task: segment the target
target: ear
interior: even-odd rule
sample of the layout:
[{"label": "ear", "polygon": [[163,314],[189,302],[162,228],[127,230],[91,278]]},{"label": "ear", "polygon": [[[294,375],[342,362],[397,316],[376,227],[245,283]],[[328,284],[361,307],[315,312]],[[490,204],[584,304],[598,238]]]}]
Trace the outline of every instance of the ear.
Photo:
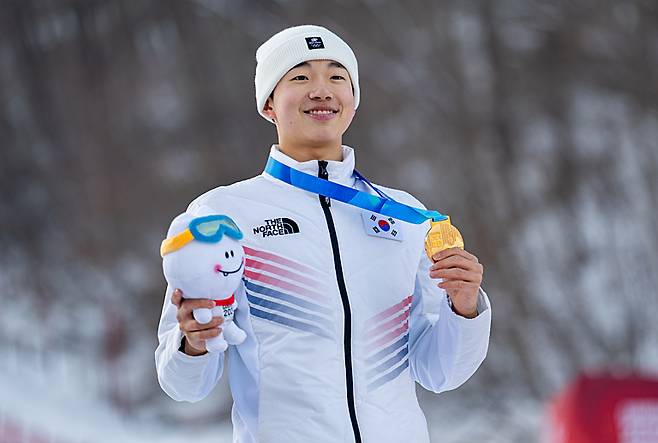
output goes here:
[{"label": "ear", "polygon": [[263,108],[263,114],[267,116],[271,121],[276,122],[276,114],[273,108],[273,101],[272,97],[268,97],[265,104]]}]

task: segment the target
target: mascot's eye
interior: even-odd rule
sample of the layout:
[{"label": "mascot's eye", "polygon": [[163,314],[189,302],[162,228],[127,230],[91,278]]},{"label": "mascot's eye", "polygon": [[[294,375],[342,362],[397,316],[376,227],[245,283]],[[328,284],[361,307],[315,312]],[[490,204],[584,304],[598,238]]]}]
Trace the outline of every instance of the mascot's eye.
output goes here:
[{"label": "mascot's eye", "polygon": [[225,252],[225,258],[229,259],[227,258],[229,258],[229,253],[227,252]]},{"label": "mascot's eye", "polygon": [[231,249],[230,253],[231,257],[234,257],[234,253]]}]

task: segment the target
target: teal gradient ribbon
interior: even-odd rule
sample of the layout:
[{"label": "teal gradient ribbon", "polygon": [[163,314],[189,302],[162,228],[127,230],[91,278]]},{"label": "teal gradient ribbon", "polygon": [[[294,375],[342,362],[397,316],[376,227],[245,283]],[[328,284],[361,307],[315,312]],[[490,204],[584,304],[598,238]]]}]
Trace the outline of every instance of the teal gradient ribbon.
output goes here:
[{"label": "teal gradient ribbon", "polygon": [[328,197],[335,200],[383,215],[415,224],[421,224],[428,220],[440,221],[448,218],[437,211],[413,207],[394,200],[376,188],[356,170],[353,171],[357,177],[375,190],[380,195],[373,195],[327,180],[303,172],[290,167],[270,157],[265,168],[265,172],[282,181],[303,190]]}]

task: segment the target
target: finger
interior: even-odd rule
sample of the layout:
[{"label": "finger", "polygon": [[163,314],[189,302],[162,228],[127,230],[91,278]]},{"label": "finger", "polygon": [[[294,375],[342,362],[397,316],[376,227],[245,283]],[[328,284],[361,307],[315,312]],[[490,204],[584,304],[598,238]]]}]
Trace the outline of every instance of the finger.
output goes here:
[{"label": "finger", "polygon": [[223,317],[214,317],[210,322],[206,324],[202,324],[191,318],[184,321],[180,323],[181,329],[185,332],[191,332],[202,331],[210,329],[216,328],[223,323],[224,319]]},{"label": "finger", "polygon": [[441,260],[441,259],[457,254],[459,254],[457,253],[463,249],[456,247],[452,247],[454,248],[448,248],[440,251],[436,253],[431,258],[435,261]]},{"label": "finger", "polygon": [[179,289],[175,289],[172,294],[171,301],[174,305],[180,308],[180,306],[182,299],[182,291]]},{"label": "finger", "polygon": [[221,328],[214,328],[209,330],[189,332],[185,334],[186,338],[190,343],[191,346],[197,349],[205,349],[205,341],[213,338],[218,336],[221,332]]},{"label": "finger", "polygon": [[474,255],[463,249],[456,247],[452,247],[454,248],[449,248],[438,252],[432,256],[434,261],[438,261],[448,257],[456,255],[465,257],[469,260],[477,263],[479,262],[478,258]]},{"label": "finger", "polygon": [[206,350],[206,340],[209,340],[218,336],[220,332],[218,329],[213,329],[206,331],[190,332],[185,335],[186,339],[191,346],[196,349],[202,350]]},{"label": "finger", "polygon": [[473,262],[480,262],[476,256],[465,250],[457,247],[449,248],[439,252],[432,257],[437,261],[447,257],[458,255],[458,256],[462,256]]},{"label": "finger", "polygon": [[180,306],[179,310],[183,312],[185,316],[192,315],[191,312],[195,309],[205,308],[206,309],[212,309],[215,305],[214,301],[206,299],[183,299]]},{"label": "finger", "polygon": [[430,278],[441,278],[445,280],[461,280],[474,283],[481,283],[481,274],[471,271],[467,271],[462,269],[456,268],[449,269],[442,269],[430,272]]},{"label": "finger", "polygon": [[186,322],[194,319],[193,312],[194,309],[203,308],[209,309],[214,306],[214,302],[212,300],[202,299],[182,299],[181,304],[176,313],[176,318],[178,322],[180,328]]},{"label": "finger", "polygon": [[460,280],[445,280],[437,284],[437,286],[447,291],[452,291],[469,289],[467,290],[477,289],[480,285],[473,283]]},{"label": "finger", "polygon": [[434,270],[452,268],[456,267],[468,270],[478,270],[481,266],[480,264],[469,260],[462,256],[458,255],[454,255],[440,260],[436,262],[430,266],[430,271]]},{"label": "finger", "polygon": [[440,260],[436,262],[430,266],[430,271],[441,269],[455,268],[459,268],[471,271],[479,272],[483,272],[483,266],[479,263],[469,260],[463,256],[459,255],[455,255]]}]

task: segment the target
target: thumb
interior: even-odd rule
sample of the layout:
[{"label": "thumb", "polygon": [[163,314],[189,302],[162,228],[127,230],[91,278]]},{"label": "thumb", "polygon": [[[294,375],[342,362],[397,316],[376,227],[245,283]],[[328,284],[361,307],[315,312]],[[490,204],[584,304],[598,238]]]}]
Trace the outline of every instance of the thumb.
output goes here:
[{"label": "thumb", "polygon": [[182,291],[178,288],[174,290],[174,291],[171,298],[171,302],[179,309],[182,301]]}]

